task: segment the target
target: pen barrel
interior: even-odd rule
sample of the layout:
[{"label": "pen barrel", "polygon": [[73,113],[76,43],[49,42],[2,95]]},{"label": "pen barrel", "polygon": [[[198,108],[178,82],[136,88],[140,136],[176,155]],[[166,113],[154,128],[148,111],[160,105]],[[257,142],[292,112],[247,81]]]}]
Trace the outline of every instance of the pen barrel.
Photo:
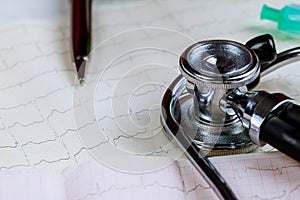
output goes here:
[{"label": "pen barrel", "polygon": [[293,126],[284,121],[276,116],[272,115],[265,120],[260,129],[260,139],[265,142],[269,143],[272,146],[276,148],[280,151],[293,158],[298,161],[300,161],[300,129]]},{"label": "pen barrel", "polygon": [[88,55],[90,50],[91,44],[91,0],[73,0],[72,3],[72,38],[74,62],[77,70],[78,71],[83,61]]}]

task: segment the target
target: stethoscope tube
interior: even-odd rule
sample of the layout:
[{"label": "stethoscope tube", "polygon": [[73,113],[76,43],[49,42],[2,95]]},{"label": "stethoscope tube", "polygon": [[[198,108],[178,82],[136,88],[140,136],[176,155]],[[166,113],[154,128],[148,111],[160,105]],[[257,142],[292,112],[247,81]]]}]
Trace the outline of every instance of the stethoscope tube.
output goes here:
[{"label": "stethoscope tube", "polygon": [[300,129],[300,115],[299,117],[300,110],[300,106],[290,103],[292,104],[287,105],[281,112],[280,111],[279,118],[285,120],[290,123],[289,124],[298,129]]},{"label": "stethoscope tube", "polygon": [[300,129],[295,127],[289,123],[287,119],[281,119],[277,116],[274,115],[270,115],[264,122],[260,128],[260,138],[261,140],[266,142],[280,151],[299,161],[300,159],[300,153],[299,155],[300,149]]},{"label": "stethoscope tube", "polygon": [[185,87],[177,87],[180,86],[185,86],[185,80],[182,75],[179,75],[171,84],[165,93],[162,103],[163,113],[162,111],[161,121],[163,125],[167,134],[171,141],[173,141],[180,147],[187,157],[192,163],[195,168],[201,175],[213,190],[220,199],[229,200],[236,200],[237,198],[232,190],[229,185],[218,171],[214,166],[204,154],[195,144],[192,139],[187,136],[183,131],[179,124],[175,121],[171,115],[171,105],[177,103],[176,100],[180,97],[175,94],[181,94],[185,89]]},{"label": "stethoscope tube", "polygon": [[300,60],[300,47],[294,47],[296,48],[289,49],[278,54],[277,53],[277,57],[275,60],[261,65],[261,77],[265,76],[266,75],[271,72],[272,72],[281,67],[284,65]]}]

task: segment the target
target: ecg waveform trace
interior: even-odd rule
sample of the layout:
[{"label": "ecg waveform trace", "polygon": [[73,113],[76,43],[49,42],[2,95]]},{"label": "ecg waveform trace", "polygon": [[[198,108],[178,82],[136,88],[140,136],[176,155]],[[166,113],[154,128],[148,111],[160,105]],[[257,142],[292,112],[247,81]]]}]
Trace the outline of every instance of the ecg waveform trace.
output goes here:
[{"label": "ecg waveform trace", "polygon": [[[112,198],[139,199],[142,197],[149,199],[161,198],[172,199],[186,199],[190,200],[205,199],[218,199],[211,188],[189,162],[185,161],[177,161],[172,164],[160,170],[144,174],[134,174],[118,172],[104,167],[97,164],[84,165],[73,172],[66,175],[66,189],[68,199],[107,199]],[[239,155],[235,156],[219,157],[212,158],[212,161],[236,193],[239,199],[297,199],[300,194],[300,176],[299,172],[300,164],[297,162],[279,153],[273,152],[264,155],[260,153],[254,154],[247,158]],[[131,165],[138,164],[138,160],[132,160]],[[121,159],[120,164],[127,162]],[[157,163],[163,158],[157,158]],[[83,182],[85,184],[82,189]],[[77,188],[81,188],[79,192]]]}]

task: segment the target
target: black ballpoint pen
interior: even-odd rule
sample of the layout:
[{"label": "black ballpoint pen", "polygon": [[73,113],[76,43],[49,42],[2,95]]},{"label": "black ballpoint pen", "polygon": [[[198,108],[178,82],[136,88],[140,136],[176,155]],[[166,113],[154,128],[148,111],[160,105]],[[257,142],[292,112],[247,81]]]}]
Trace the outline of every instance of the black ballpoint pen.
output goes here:
[{"label": "black ballpoint pen", "polygon": [[91,0],[72,0],[72,38],[73,58],[73,62],[77,72],[78,78],[80,85],[84,84],[86,72],[88,66],[89,58],[88,56],[90,51],[91,45]]}]

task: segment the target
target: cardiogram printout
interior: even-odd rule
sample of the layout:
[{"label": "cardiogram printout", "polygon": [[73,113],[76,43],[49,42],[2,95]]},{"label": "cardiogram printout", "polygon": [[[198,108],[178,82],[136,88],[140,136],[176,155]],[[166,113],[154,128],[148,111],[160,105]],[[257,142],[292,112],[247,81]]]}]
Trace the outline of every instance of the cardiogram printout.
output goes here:
[{"label": "cardiogram printout", "polygon": [[[146,173],[131,173],[121,172],[105,166],[98,162],[91,162],[87,164],[81,165],[74,170],[70,170],[66,171],[61,174],[36,172],[2,175],[0,180],[1,188],[0,199],[55,199],[59,200],[70,199],[142,199],[186,199],[190,200],[207,199],[218,199],[210,187],[188,161],[181,160],[179,161],[174,161],[159,170]],[[279,153],[274,152],[272,153],[258,153],[252,154],[247,157],[241,155],[221,157],[215,157],[211,159],[221,173],[236,193],[239,199],[297,199],[299,196],[299,182],[300,178],[299,171],[299,163]],[[169,158],[133,157],[124,157],[115,161],[118,165],[125,167],[127,165],[134,168],[137,165],[146,165],[154,167],[152,163],[166,163]]]},{"label": "cardiogram printout", "polygon": [[[186,160],[177,161],[182,155],[182,151],[165,136],[160,124],[160,102],[163,94],[170,83],[178,74],[178,58],[185,48],[196,41],[215,38],[224,38],[244,42],[256,35],[267,32],[273,34],[278,44],[279,51],[298,45],[298,40],[292,37],[285,38],[281,33],[276,32],[276,27],[258,20],[261,5],[260,1],[238,2],[232,0],[225,4],[221,1],[177,3],[154,1],[127,1],[115,3],[97,3],[93,8],[93,45],[92,58],[85,86],[80,87],[76,84],[75,71],[72,65],[70,51],[70,29],[69,16],[53,18],[27,19],[7,22],[0,27],[0,191],[0,199],[16,198],[43,199],[109,199],[121,197],[132,199],[139,199],[146,194],[149,199],[160,197],[167,199],[181,199],[216,198],[211,190]],[[299,165],[281,154],[256,154],[244,156],[216,158],[211,158],[241,199],[295,199],[299,193]],[[295,63],[277,71],[263,78],[259,88],[275,92],[283,92],[299,101],[299,63]],[[212,10],[204,9],[215,4],[223,5]],[[270,1],[279,6],[284,4],[280,1]],[[18,189],[19,193],[11,191],[14,184]],[[208,13],[212,13],[213,18],[204,18]],[[246,12],[251,8],[257,12]],[[197,18],[206,20],[190,20]],[[228,11],[223,16],[224,9]],[[236,19],[236,15],[243,16]]]}]

